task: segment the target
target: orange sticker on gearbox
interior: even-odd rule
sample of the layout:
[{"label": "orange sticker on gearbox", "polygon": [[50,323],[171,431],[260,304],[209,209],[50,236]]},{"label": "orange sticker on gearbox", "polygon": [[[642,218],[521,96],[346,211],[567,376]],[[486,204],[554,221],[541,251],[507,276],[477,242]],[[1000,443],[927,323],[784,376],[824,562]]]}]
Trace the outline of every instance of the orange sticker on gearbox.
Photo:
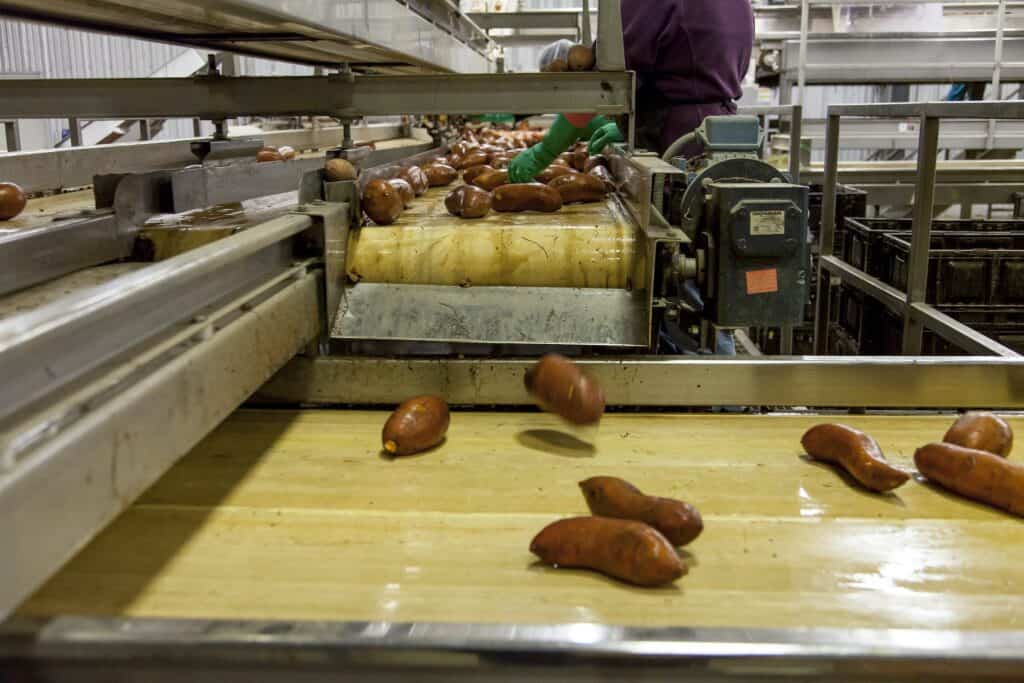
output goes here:
[{"label": "orange sticker on gearbox", "polygon": [[746,272],[746,286],[748,295],[770,293],[778,292],[778,283],[777,270],[773,268]]}]

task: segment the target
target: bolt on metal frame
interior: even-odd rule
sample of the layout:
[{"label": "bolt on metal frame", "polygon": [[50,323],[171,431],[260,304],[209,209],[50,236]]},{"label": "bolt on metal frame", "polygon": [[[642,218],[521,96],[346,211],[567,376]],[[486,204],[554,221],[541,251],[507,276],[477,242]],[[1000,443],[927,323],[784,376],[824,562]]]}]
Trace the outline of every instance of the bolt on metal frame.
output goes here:
[{"label": "bolt on metal frame", "polygon": [[[1024,101],[1001,102],[948,102],[897,104],[842,105],[829,107],[828,112],[820,249],[815,327],[815,352],[823,355],[827,348],[831,288],[834,278],[859,290],[880,301],[904,320],[903,355],[921,355],[924,329],[931,329],[945,339],[975,354],[1009,357],[1019,357],[1016,352],[936,310],[926,302],[933,206],[935,194],[940,120],[949,118],[1024,119]],[[832,255],[835,233],[840,127],[840,119],[844,116],[887,118],[898,117],[916,117],[920,119],[917,170],[907,293],[901,292]]]}]

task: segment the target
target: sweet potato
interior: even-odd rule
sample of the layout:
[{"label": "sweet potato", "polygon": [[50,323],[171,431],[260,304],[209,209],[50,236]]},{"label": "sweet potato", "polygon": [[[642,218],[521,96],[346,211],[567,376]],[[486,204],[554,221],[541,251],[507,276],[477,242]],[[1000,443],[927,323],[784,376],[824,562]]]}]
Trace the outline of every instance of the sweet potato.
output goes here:
[{"label": "sweet potato", "polygon": [[458,171],[451,166],[440,164],[427,165],[422,169],[426,176],[430,187],[436,187],[448,185],[458,177]]},{"label": "sweet potato", "polygon": [[391,455],[400,456],[410,455],[427,450],[439,444],[445,438],[450,422],[450,414],[446,401],[436,396],[422,396],[406,400],[391,415],[385,424],[382,433],[383,449]]},{"label": "sweet potato", "polygon": [[688,569],[669,542],[655,529],[641,522],[599,517],[578,517],[557,521],[549,525],[534,537],[529,549],[545,563],[560,567],[592,569],[618,579],[641,586],[658,586],[671,583],[685,574]]},{"label": "sweet potato", "polygon": [[413,190],[416,197],[418,197],[425,193],[429,187],[429,179],[420,166],[413,165],[404,168],[398,172],[397,178],[404,180],[409,183]]},{"label": "sweet potato", "polygon": [[606,187],[604,181],[589,173],[571,173],[552,179],[547,187],[557,190],[561,197],[564,204],[596,202],[603,200],[606,194]]},{"label": "sweet potato", "polygon": [[907,473],[888,464],[877,442],[870,436],[860,431],[841,424],[821,424],[810,429],[803,436],[801,442],[808,455],[815,459],[840,465],[860,483],[865,487],[875,492],[885,492],[897,488],[910,479]]},{"label": "sweet potato", "polygon": [[483,164],[467,168],[463,171],[462,176],[464,183],[468,184],[472,184],[475,178],[486,173],[496,171],[491,165]]},{"label": "sweet potato", "polygon": [[485,217],[490,211],[492,203],[491,194],[485,190],[475,186],[463,185],[457,188],[447,195],[445,201],[446,208],[452,215],[467,219],[475,219]]},{"label": "sweet potato", "polygon": [[915,452],[914,460],[919,472],[931,481],[949,490],[968,498],[1005,510],[1019,516],[1024,516],[1024,467],[986,451],[971,449],[944,442],[928,444]]},{"label": "sweet potato", "polygon": [[325,175],[328,181],[340,181],[355,180],[358,175],[358,170],[352,163],[345,159],[341,158],[335,158],[327,161],[324,168]]},{"label": "sweet potato", "polygon": [[376,179],[369,182],[363,190],[362,197],[362,208],[371,219],[378,225],[388,225],[395,222],[401,214],[405,206],[400,191],[387,181],[380,179]]},{"label": "sweet potato", "polygon": [[555,179],[564,175],[569,175],[573,173],[573,170],[565,166],[556,165],[552,165],[537,174],[535,181],[547,184],[551,183]]},{"label": "sweet potato", "polygon": [[625,480],[608,476],[597,476],[578,483],[593,515],[645,522],[656,529],[673,545],[682,546],[691,542],[699,536],[703,528],[701,514],[691,505],[678,500],[647,495]]},{"label": "sweet potato", "polygon": [[[542,183],[524,183],[498,186],[493,193],[493,209],[500,212],[510,212],[533,211],[550,213],[560,210],[563,204],[561,196],[557,191]],[[480,183],[480,177],[475,180]]]},{"label": "sweet potato", "polygon": [[597,423],[602,417],[605,406],[604,392],[595,380],[581,371],[570,359],[559,355],[551,354],[545,356],[525,373],[524,384],[527,390],[535,399],[540,407],[556,414],[573,424],[584,425]]},{"label": "sweet potato", "polygon": [[469,183],[486,191],[491,192],[503,185],[509,184],[509,173],[505,170],[494,170],[490,172],[478,175]]},{"label": "sweet potato", "polygon": [[403,179],[399,178],[394,178],[387,181],[389,184],[397,190],[402,200],[404,208],[408,209],[413,203],[415,198],[415,194],[411,185]]},{"label": "sweet potato", "polygon": [[960,417],[945,434],[943,441],[949,443],[971,449],[986,451],[1002,457],[1008,457],[1011,451],[1013,443],[1013,431],[1009,424],[1001,418],[989,412],[968,412]]}]

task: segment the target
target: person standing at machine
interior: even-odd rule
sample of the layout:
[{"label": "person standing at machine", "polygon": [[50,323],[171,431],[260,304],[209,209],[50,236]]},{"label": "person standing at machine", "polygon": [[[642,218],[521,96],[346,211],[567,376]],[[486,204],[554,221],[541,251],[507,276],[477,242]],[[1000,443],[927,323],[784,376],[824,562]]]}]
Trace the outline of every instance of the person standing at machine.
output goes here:
[{"label": "person standing at machine", "polygon": [[[638,75],[636,146],[662,154],[678,138],[696,129],[707,116],[736,114],[736,101],[742,94],[741,84],[749,68],[754,38],[754,17],[750,0],[622,0],[621,6],[626,67]],[[512,182],[529,182],[581,138],[589,140],[588,150],[591,155],[600,153],[607,144],[625,140],[616,123],[591,114],[560,114],[543,141],[518,155],[510,164],[509,175]],[[549,48],[540,60],[551,59],[553,50]],[[695,149],[683,147],[683,155],[695,153]]]}]

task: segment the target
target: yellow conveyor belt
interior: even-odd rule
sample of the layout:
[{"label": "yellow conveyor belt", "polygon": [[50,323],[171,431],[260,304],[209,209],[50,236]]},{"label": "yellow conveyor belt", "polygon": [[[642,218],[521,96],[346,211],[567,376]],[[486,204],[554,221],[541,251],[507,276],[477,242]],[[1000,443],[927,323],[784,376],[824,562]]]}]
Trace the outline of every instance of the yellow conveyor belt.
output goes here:
[{"label": "yellow conveyor belt", "polygon": [[[853,486],[830,467],[804,461],[798,439],[817,417],[625,414],[605,416],[592,448],[568,436],[554,417],[535,413],[454,412],[448,441],[432,453],[389,461],[378,454],[385,411],[243,411],[235,413],[127,510],[22,607],[22,613],[220,618],[541,623],[595,622],[618,625],[756,627],[844,627],[950,629],[1023,629],[1024,615],[1021,569],[1024,564],[1024,521],[912,480],[892,495],[875,495]],[[589,572],[538,567],[527,549],[532,536],[553,519],[587,512],[576,482],[597,474],[622,476],[649,491],[692,501],[704,513],[705,533],[684,551],[692,571],[671,588],[637,589]],[[914,447],[941,437],[952,418],[923,416],[843,417],[843,421],[873,433],[894,463],[909,468]]]}]

